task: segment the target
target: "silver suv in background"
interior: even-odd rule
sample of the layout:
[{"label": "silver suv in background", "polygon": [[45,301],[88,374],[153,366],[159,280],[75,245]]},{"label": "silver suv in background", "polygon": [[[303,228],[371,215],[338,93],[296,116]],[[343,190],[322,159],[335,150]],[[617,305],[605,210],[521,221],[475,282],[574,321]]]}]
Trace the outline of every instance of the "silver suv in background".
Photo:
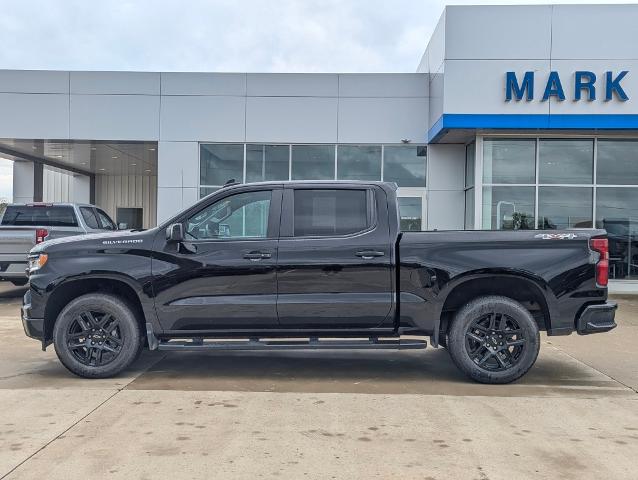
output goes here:
[{"label": "silver suv in background", "polygon": [[9,281],[17,285],[23,285],[27,283],[26,269],[28,261],[26,257],[33,246],[46,240],[75,235],[118,230],[113,220],[101,209],[91,204],[62,203],[29,203],[27,204],[9,204],[1,215],[0,226],[0,281]]}]

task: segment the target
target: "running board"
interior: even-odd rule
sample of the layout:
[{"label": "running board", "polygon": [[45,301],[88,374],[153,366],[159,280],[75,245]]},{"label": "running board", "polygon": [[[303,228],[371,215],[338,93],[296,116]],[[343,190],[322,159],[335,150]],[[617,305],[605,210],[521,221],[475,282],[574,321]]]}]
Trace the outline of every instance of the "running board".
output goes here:
[{"label": "running board", "polygon": [[380,339],[374,336],[367,339],[345,339],[341,340],[329,339],[320,339],[315,336],[308,339],[268,339],[254,338],[242,340],[212,340],[200,338],[160,340],[155,348],[162,350],[254,350],[298,350],[311,349],[315,350],[322,349],[364,349],[368,350],[375,349],[392,349],[396,350],[409,349],[424,349],[427,345],[426,340],[416,339]]}]

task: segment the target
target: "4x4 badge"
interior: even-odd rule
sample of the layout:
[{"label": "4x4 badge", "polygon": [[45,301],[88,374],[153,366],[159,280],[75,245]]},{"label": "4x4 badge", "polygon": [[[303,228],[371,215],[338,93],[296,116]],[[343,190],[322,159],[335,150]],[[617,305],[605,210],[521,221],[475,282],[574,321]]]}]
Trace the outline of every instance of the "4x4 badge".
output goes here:
[{"label": "4x4 badge", "polygon": [[557,240],[569,239],[573,239],[577,238],[577,234],[571,233],[549,234],[551,233],[540,233],[542,234],[537,234],[536,233],[535,238],[541,238],[546,240],[559,239]]}]

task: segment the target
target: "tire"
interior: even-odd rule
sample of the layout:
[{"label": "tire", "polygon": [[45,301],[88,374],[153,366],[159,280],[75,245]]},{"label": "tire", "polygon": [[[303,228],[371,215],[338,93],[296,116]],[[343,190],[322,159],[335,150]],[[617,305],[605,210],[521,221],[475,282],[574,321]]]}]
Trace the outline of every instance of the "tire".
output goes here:
[{"label": "tire", "polygon": [[538,326],[529,311],[519,303],[507,297],[495,296],[485,296],[473,300],[458,311],[455,316],[447,335],[447,348],[454,362],[461,371],[474,380],[481,383],[496,384],[509,383],[522,377],[534,364],[537,358],[540,346],[540,336]]},{"label": "tire", "polygon": [[139,355],[143,346],[143,340],[137,320],[130,306],[120,298],[112,295],[93,293],[73,299],[60,313],[54,326],[53,335],[55,351],[62,364],[75,375],[86,378],[107,378],[118,374],[132,364]]}]

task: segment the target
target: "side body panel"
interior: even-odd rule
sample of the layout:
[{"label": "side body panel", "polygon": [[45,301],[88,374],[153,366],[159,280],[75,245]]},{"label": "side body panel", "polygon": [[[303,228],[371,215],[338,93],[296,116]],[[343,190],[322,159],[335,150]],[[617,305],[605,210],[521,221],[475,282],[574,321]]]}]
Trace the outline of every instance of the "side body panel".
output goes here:
[{"label": "side body panel", "polygon": [[[263,188],[240,187],[219,191],[208,201],[198,204],[200,210],[228,196],[244,192],[261,191],[272,191],[269,214],[268,238],[216,238],[179,242],[166,241],[166,235],[157,235],[154,246],[152,266],[156,310],[164,332],[174,332],[178,334],[206,333],[218,329],[230,330],[234,329],[273,328],[278,326],[276,305],[277,293],[277,275],[276,271],[278,243],[277,237],[281,207],[281,188]],[[196,212],[188,211],[176,223],[183,222]]]},{"label": "side body panel", "polygon": [[[399,241],[401,326],[414,326],[438,337],[439,321],[448,295],[456,288],[463,288],[463,284],[471,280],[485,278],[486,283],[495,278],[525,279],[527,288],[536,288],[545,299],[551,320],[550,330],[558,332],[562,329],[574,328],[575,317],[586,303],[604,302],[607,295],[606,289],[597,287],[595,279],[595,255],[589,249],[589,239],[594,236],[605,236],[604,230],[574,230],[569,232],[547,231],[471,231],[403,233]],[[569,237],[556,237],[557,233],[569,233]]]},{"label": "side body panel", "polygon": [[[354,186],[329,186],[315,185],[311,187],[290,185],[285,190],[278,264],[278,302],[277,307],[281,326],[289,328],[320,329],[339,329],[394,328],[394,240],[391,236],[388,221],[388,200],[385,191],[378,187]],[[370,197],[370,208],[374,218],[372,228],[352,235],[316,237],[294,237],[291,224],[295,188],[329,189],[348,188],[368,189]]]}]

